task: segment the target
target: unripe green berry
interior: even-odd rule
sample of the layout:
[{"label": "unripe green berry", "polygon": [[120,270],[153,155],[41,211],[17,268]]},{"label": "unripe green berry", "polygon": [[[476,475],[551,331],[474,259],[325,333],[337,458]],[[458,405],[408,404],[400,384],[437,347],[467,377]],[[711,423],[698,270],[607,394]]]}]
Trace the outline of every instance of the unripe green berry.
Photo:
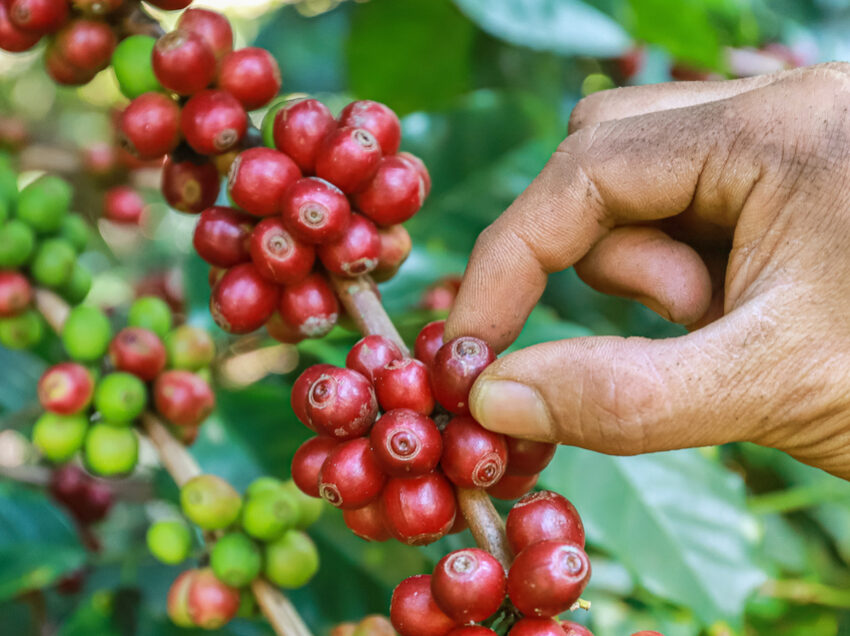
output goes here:
[{"label": "unripe green berry", "polygon": [[240,597],[240,604],[237,613],[237,617],[250,619],[255,618],[259,615],[259,608],[253,593],[249,588],[241,592]]},{"label": "unripe green berry", "polygon": [[161,91],[162,87],[154,74],[152,66],[152,54],[156,40],[154,37],[143,35],[133,35],[123,40],[116,48],[113,54],[111,65],[118,81],[121,92],[129,99],[133,99],[147,92],[156,91]]},{"label": "unripe green berry", "polygon": [[173,316],[171,310],[166,302],[159,298],[152,296],[138,298],[131,306],[128,315],[128,326],[145,328],[153,332],[162,339],[165,339],[172,327]]},{"label": "unripe green berry", "polygon": [[64,325],[61,336],[64,347],[68,354],[75,360],[85,362],[93,362],[100,359],[106,352],[112,335],[109,321],[105,314],[97,308],[82,305],[72,309]]},{"label": "unripe green berry", "polygon": [[58,291],[63,298],[72,305],[76,305],[82,302],[87,296],[91,289],[92,283],[92,276],[89,270],[78,262],[75,262],[69,279]]},{"label": "unripe green berry", "polygon": [[236,521],[239,515],[241,507],[241,498],[235,489],[226,481],[214,475],[206,474],[193,478],[182,487],[180,495],[181,504],[184,514],[194,523],[205,530],[216,530],[226,528]]},{"label": "unripe green berry", "polygon": [[85,439],[84,452],[86,464],[93,473],[103,476],[115,476],[127,474],[135,468],[138,458],[138,439],[133,429],[122,425],[115,425],[105,422],[92,425]]},{"label": "unripe green berry", "polygon": [[77,214],[69,214],[64,218],[60,232],[60,236],[67,241],[74,247],[75,251],[79,254],[86,250],[91,234],[88,225],[81,215]]},{"label": "unripe green berry", "polygon": [[258,546],[245,534],[238,532],[232,532],[219,539],[215,544],[210,554],[210,565],[217,578],[224,583],[232,587],[242,587],[247,585],[259,575],[262,568],[262,553]]},{"label": "unripe green berry", "polygon": [[302,530],[314,524],[320,517],[327,504],[323,499],[311,497],[300,490],[291,479],[283,483],[283,488],[293,496],[298,503],[299,515],[294,527]]},{"label": "unripe green berry", "polygon": [[146,534],[146,540],[148,548],[152,555],[160,561],[169,565],[175,565],[184,561],[189,555],[192,543],[190,530],[184,522],[177,520],[166,520],[157,522],[151,525]]},{"label": "unripe green berry", "polygon": [[69,460],[82,448],[89,425],[88,418],[83,414],[65,416],[49,412],[42,415],[36,422],[33,429],[33,443],[49,461],[61,463]]},{"label": "unripe green berry", "polygon": [[17,268],[28,262],[35,249],[35,233],[28,225],[16,219],[11,219],[0,228],[0,268]]},{"label": "unripe green berry", "polygon": [[274,542],[265,545],[265,566],[264,570],[266,578],[274,584],[284,588],[291,589],[302,587],[315,575],[319,567],[319,555],[314,543],[304,532],[297,530],[290,530]]},{"label": "unripe green berry", "polygon": [[71,186],[65,180],[53,175],[44,175],[26,186],[19,194],[16,213],[17,217],[29,225],[39,234],[52,234],[59,231],[68,212],[73,193]]},{"label": "unripe green berry", "polygon": [[76,262],[76,254],[72,246],[63,239],[50,238],[45,240],[38,245],[30,269],[33,278],[37,283],[50,288],[59,288],[70,280],[73,268]]},{"label": "unripe green berry", "polygon": [[241,520],[243,528],[251,536],[264,541],[270,541],[278,538],[287,530],[294,528],[301,514],[297,499],[282,488],[274,490],[268,490],[252,496],[244,503]]},{"label": "unripe green berry", "polygon": [[260,129],[264,146],[271,148],[276,148],[274,137],[274,121],[278,112],[291,100],[284,98],[277,98],[269,107],[263,118]]},{"label": "unripe green berry", "polygon": [[169,368],[197,371],[211,364],[215,356],[215,344],[209,333],[204,329],[188,325],[184,325],[175,329],[168,334],[165,340],[168,357]]},{"label": "unripe green berry", "polygon": [[94,396],[94,404],[105,420],[118,424],[126,424],[139,417],[147,405],[147,390],[143,381],[134,375],[124,372],[115,372],[107,375],[98,383]]},{"label": "unripe green berry", "polygon": [[13,213],[18,196],[17,179],[17,175],[12,167],[4,162],[4,165],[0,166],[0,199],[3,203],[3,207],[10,216]]},{"label": "unripe green berry", "polygon": [[189,613],[188,604],[188,596],[189,590],[196,577],[199,570],[193,569],[182,572],[172,584],[168,592],[167,599],[167,613],[172,622],[179,627],[188,628],[192,628],[196,626]]},{"label": "unripe green berry", "polygon": [[283,482],[276,478],[268,476],[262,476],[251,482],[245,491],[245,498],[249,499],[267,491],[275,491],[279,489],[283,486]]},{"label": "unripe green berry", "polygon": [[16,316],[4,318],[0,318],[0,344],[9,349],[29,349],[40,342],[44,334],[44,321],[40,314],[31,308]]}]

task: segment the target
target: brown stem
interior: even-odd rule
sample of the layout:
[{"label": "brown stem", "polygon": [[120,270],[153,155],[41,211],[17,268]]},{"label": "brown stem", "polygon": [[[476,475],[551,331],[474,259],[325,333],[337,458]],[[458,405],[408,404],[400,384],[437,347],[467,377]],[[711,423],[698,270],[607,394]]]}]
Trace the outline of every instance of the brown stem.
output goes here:
[{"label": "brown stem", "polygon": [[127,9],[124,14],[119,16],[117,25],[122,36],[141,35],[146,35],[158,38],[166,32],[164,30],[154,18],[147,14],[139,4],[132,4],[127,3]]},{"label": "brown stem", "polygon": [[66,302],[59,296],[53,292],[45,289],[37,288],[34,293],[35,299],[35,305],[48,324],[57,334],[61,334],[62,328],[70,312],[70,308]]},{"label": "brown stem", "polygon": [[22,171],[31,170],[39,170],[67,175],[76,174],[82,170],[82,163],[78,153],[66,147],[43,144],[33,144],[24,148],[19,155],[19,167]]},{"label": "brown stem", "polygon": [[216,360],[215,367],[217,378],[223,385],[237,387],[250,385],[270,375],[291,373],[297,366],[299,359],[298,349],[293,345],[277,343],[269,345],[264,337],[256,337],[252,335],[236,339]]},{"label": "brown stem", "polygon": [[[34,465],[23,465],[21,466],[0,466],[0,477],[31,486],[45,487],[49,485],[52,470],[46,467]],[[112,482],[108,485],[112,493],[121,500],[141,502],[149,501],[153,496],[153,490],[150,482],[139,480],[126,479],[119,481]]]},{"label": "brown stem", "polygon": [[505,533],[505,528],[503,520],[495,508],[489,495],[483,489],[471,489],[457,488],[457,495],[460,508],[478,545],[489,552],[508,570],[513,559],[513,555]]},{"label": "brown stem", "polygon": [[[275,588],[263,579],[255,579],[251,585],[251,589],[261,609],[266,617],[277,616],[282,624],[286,626],[285,636],[311,636],[311,632],[304,622],[291,602]],[[279,634],[284,633],[276,628]]]}]

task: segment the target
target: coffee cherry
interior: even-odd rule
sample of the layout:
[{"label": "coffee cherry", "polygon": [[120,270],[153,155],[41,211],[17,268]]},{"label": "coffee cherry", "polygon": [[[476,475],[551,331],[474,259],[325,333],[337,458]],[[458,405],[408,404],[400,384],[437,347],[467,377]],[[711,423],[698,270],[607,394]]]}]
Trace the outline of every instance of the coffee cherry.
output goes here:
[{"label": "coffee cherry", "polygon": [[459,416],[452,418],[443,431],[443,444],[444,450],[441,462],[441,466],[447,477],[458,486],[465,488],[487,488],[499,481],[504,474],[507,462],[507,444],[504,436],[487,430],[469,416]]},{"label": "coffee cherry", "polygon": [[556,449],[556,444],[519,439],[507,436],[509,462],[506,473],[510,475],[534,475],[543,471],[554,456]]},{"label": "coffee cherry", "polygon": [[368,432],[377,417],[378,406],[374,391],[368,379],[358,372],[348,369],[332,367],[323,372],[313,383],[307,393],[306,414],[309,422],[319,433],[341,440],[349,440],[363,435]]},{"label": "coffee cherry", "polygon": [[318,247],[318,255],[324,267],[330,272],[341,276],[354,277],[369,273],[377,267],[380,250],[380,238],[376,227],[370,220],[358,214],[352,214],[349,225],[342,237],[335,241],[322,244]]},{"label": "coffee cherry", "polygon": [[319,555],[314,543],[306,533],[298,530],[290,530],[278,539],[265,545],[265,562],[264,573],[266,578],[275,585],[288,589],[295,589],[303,586],[314,577],[319,567]]},{"label": "coffee cherry", "polygon": [[339,444],[330,452],[319,473],[319,493],[324,500],[338,508],[347,509],[355,509],[363,507],[375,499],[380,494],[386,479],[370,447],[368,438],[358,438]]},{"label": "coffee cherry", "polygon": [[43,374],[39,380],[37,389],[39,401],[46,410],[63,415],[71,415],[82,412],[90,405],[94,391],[94,382],[91,375],[87,369],[81,365],[70,362],[53,365]]},{"label": "coffee cherry", "polygon": [[116,425],[108,423],[99,423],[91,426],[86,436],[84,444],[84,456],[86,464],[93,473],[108,477],[126,475],[134,469],[138,460],[138,437],[132,428],[120,424]]},{"label": "coffee cherry", "polygon": [[51,471],[48,487],[49,492],[54,499],[71,509],[81,498],[85,496],[85,489],[90,477],[80,468],[74,464],[66,464]]},{"label": "coffee cherry", "polygon": [[232,52],[222,59],[218,82],[218,87],[228,92],[241,102],[246,110],[254,110],[268,104],[277,94],[282,85],[280,70],[278,64],[272,55],[264,49],[255,47],[248,47]]},{"label": "coffee cherry", "polygon": [[491,497],[502,500],[516,500],[533,490],[538,480],[539,475],[511,475],[505,474],[499,481],[486,489],[487,492]]},{"label": "coffee cherry", "polygon": [[442,441],[440,432],[433,420],[410,409],[395,409],[386,412],[373,427],[370,433],[370,440],[376,459],[385,473],[393,477],[410,477],[427,474],[436,468],[439,463],[442,452]]},{"label": "coffee cherry", "polygon": [[481,626],[470,625],[468,626],[458,627],[449,632],[448,636],[492,636],[496,634],[496,632],[489,628]]},{"label": "coffee cherry", "polygon": [[183,212],[195,214],[199,213],[213,205],[218,197],[220,186],[220,179],[218,171],[213,164],[208,162],[198,163],[191,161],[174,162],[169,156],[163,165],[161,190],[166,201],[171,207]]},{"label": "coffee cherry", "polygon": [[296,529],[305,529],[315,523],[321,517],[322,513],[326,507],[322,500],[310,497],[301,491],[292,479],[282,483],[282,488],[292,496],[298,504],[298,517],[295,524]]},{"label": "coffee cherry", "polygon": [[278,308],[279,313],[284,322],[302,336],[308,338],[318,338],[327,334],[337,322],[339,315],[339,305],[336,296],[325,278],[322,274],[315,272],[298,283],[286,286],[281,290]]},{"label": "coffee cherry", "polygon": [[52,175],[44,175],[22,189],[19,196],[16,211],[17,217],[28,225],[39,234],[52,234],[59,231],[68,212],[73,194],[71,187],[67,182],[60,178]]},{"label": "coffee cherry", "polygon": [[190,531],[186,524],[177,520],[155,522],[148,530],[146,536],[147,547],[153,556],[163,563],[170,565],[176,565],[182,562],[188,557],[192,543]]},{"label": "coffee cherry", "polygon": [[220,90],[204,90],[192,96],[183,107],[181,119],[181,131],[188,144],[198,153],[204,155],[220,154],[236,147],[245,135],[248,121],[245,111],[236,99],[228,93]]},{"label": "coffee cherry", "polygon": [[160,93],[150,92],[135,98],[120,115],[118,126],[122,146],[134,155],[143,160],[160,158],[174,150],[179,142],[179,127],[180,109],[172,99]]},{"label": "coffee cherry", "polygon": [[165,343],[169,367],[173,369],[180,369],[192,371],[198,371],[209,366],[215,358],[215,344],[209,333],[205,329],[184,324],[168,334]]},{"label": "coffee cherry", "polygon": [[295,163],[286,155],[273,149],[260,147],[246,150],[239,154],[231,167],[228,178],[230,196],[239,207],[256,216],[267,216],[279,214],[283,193],[302,176]]},{"label": "coffee cherry", "polygon": [[0,271],[0,317],[8,317],[16,315],[20,313],[28,307],[32,301],[33,294],[31,285],[26,277],[19,273],[14,271]]},{"label": "coffee cherry", "polygon": [[352,220],[352,216],[348,199],[340,189],[325,180],[309,177],[297,181],[284,193],[280,203],[285,224],[295,237],[304,242],[318,244],[340,240],[345,234]]},{"label": "coffee cherry", "polygon": [[304,99],[286,103],[275,115],[273,122],[273,136],[275,147],[290,156],[306,175],[314,172],[316,157],[322,142],[336,127],[336,123],[329,109],[316,99]]},{"label": "coffee cherry", "polygon": [[445,320],[439,320],[426,324],[418,335],[415,342],[414,349],[415,357],[424,363],[430,368],[433,366],[433,361],[436,356],[437,351],[443,346],[443,337],[445,326]]},{"label": "coffee cherry", "polygon": [[313,383],[324,373],[334,368],[331,364],[318,364],[307,368],[304,372],[302,372],[293,384],[292,390],[290,396],[290,401],[293,411],[300,422],[309,428],[313,429],[307,414],[307,409],[308,393]]},{"label": "coffee cherry", "polygon": [[192,569],[182,572],[174,581],[169,589],[167,597],[167,613],[172,622],[179,627],[190,628],[195,627],[195,623],[189,614],[188,607],[188,592],[199,570]]},{"label": "coffee cherry", "polygon": [[71,511],[74,516],[82,523],[87,524],[95,523],[104,519],[108,515],[113,503],[113,497],[111,488],[105,483],[91,479],[87,479],[82,488],[82,496],[79,502]]},{"label": "coffee cherry", "polygon": [[249,242],[255,219],[248,215],[228,207],[214,206],[202,211],[194,231],[193,244],[200,257],[213,266],[228,268],[250,260]]},{"label": "coffee cherry", "polygon": [[459,625],[445,614],[434,601],[431,591],[431,575],[417,575],[406,579],[399,584],[393,592],[390,608],[390,618],[393,626],[400,636],[445,636]]},{"label": "coffee cherry", "polygon": [[396,636],[396,633],[389,619],[383,616],[377,615],[371,615],[360,621],[355,627],[354,632],[349,636]]},{"label": "coffee cherry", "polygon": [[[563,621],[559,624],[566,636],[593,636],[592,632],[582,625],[571,621]],[[640,632],[646,636],[651,636],[655,634],[655,636],[662,636],[653,632]]]},{"label": "coffee cherry", "polygon": [[218,62],[233,50],[233,33],[229,20],[223,15],[214,11],[198,8],[190,8],[183,12],[177,22],[177,29],[194,33],[202,37],[213,53]]},{"label": "coffee cherry", "polygon": [[430,311],[448,311],[452,309],[461,285],[462,279],[456,276],[446,276],[438,280],[427,288],[423,293],[420,302],[420,308]]},{"label": "coffee cherry", "polygon": [[431,389],[428,369],[421,361],[409,358],[392,361],[376,373],[375,386],[375,391],[382,409],[386,411],[394,409],[411,409],[423,415],[429,415],[434,409],[434,399]]},{"label": "coffee cherry", "polygon": [[67,0],[9,0],[7,4],[10,19],[15,26],[20,29],[41,34],[54,32],[58,29],[67,21],[69,14],[69,8]]},{"label": "coffee cherry", "polygon": [[664,635],[656,631],[654,631],[642,630],[642,631],[632,634],[632,636],[664,636]]},{"label": "coffee cherry", "polygon": [[6,318],[0,318],[0,344],[9,349],[17,350],[30,348],[40,342],[44,334],[44,322],[39,313],[30,309],[12,317]]},{"label": "coffee cherry", "polygon": [[87,83],[93,79],[97,71],[88,71],[80,69],[70,64],[62,54],[55,41],[51,41],[45,49],[44,61],[44,65],[48,75],[58,84],[68,86],[79,86]]},{"label": "coffee cherry", "polygon": [[161,91],[162,87],[157,79],[152,66],[152,57],[156,42],[155,38],[145,35],[133,35],[121,41],[117,46],[113,55],[111,63],[122,93],[131,100],[145,93]]},{"label": "coffee cherry", "polygon": [[104,197],[103,217],[114,222],[124,224],[139,224],[144,211],[145,204],[144,200],[138,192],[131,187],[122,185],[111,188],[107,191]]},{"label": "coffee cherry", "polygon": [[346,358],[346,367],[357,371],[374,383],[376,372],[389,363],[403,358],[403,354],[397,345],[389,339],[380,335],[369,335],[357,342],[349,352]]},{"label": "coffee cherry", "polygon": [[49,461],[61,463],[70,459],[82,448],[88,428],[88,419],[84,414],[68,415],[61,415],[53,413],[44,413],[36,422],[33,429],[32,439],[34,444]]},{"label": "coffee cherry", "polygon": [[75,262],[72,268],[71,275],[67,282],[61,287],[57,289],[62,298],[70,304],[78,304],[86,298],[92,286],[92,275],[86,267],[77,262]]},{"label": "coffee cherry", "polygon": [[171,423],[181,427],[191,427],[200,425],[210,414],[215,406],[215,395],[207,382],[194,373],[182,370],[171,370],[160,374],[156,379],[153,390],[154,401],[157,411]]},{"label": "coffee cherry", "polygon": [[159,37],[153,50],[152,63],[154,72],[158,80],[165,88],[182,95],[191,95],[204,89],[212,83],[216,70],[216,60],[212,50],[203,37],[193,32],[178,29]]},{"label": "coffee cherry", "polygon": [[282,488],[279,483],[275,489],[252,495],[248,494],[241,513],[241,522],[244,529],[250,536],[263,541],[269,541],[279,538],[285,531],[294,528],[299,517],[299,503],[293,494]]},{"label": "coffee cherry", "polygon": [[79,306],[72,309],[68,316],[63,327],[61,337],[65,349],[73,359],[83,362],[94,362],[105,354],[111,339],[111,328],[108,319],[103,312],[93,307],[85,306]]},{"label": "coffee cherry", "polygon": [[9,52],[22,52],[28,50],[41,40],[41,36],[39,33],[26,31],[16,26],[10,19],[7,4],[4,2],[0,2],[0,48]]},{"label": "coffee cherry", "polygon": [[30,273],[37,284],[56,289],[68,282],[76,260],[76,254],[72,246],[62,239],[51,238],[43,241],[38,246],[30,266]]},{"label": "coffee cherry", "polygon": [[239,515],[242,503],[239,495],[229,483],[219,477],[209,474],[204,474],[192,478],[181,487],[180,500],[182,509],[187,518],[204,530],[217,530],[225,528],[235,522]]},{"label": "coffee cherry", "polygon": [[507,591],[510,598],[519,611],[528,616],[553,617],[569,609],[580,596],[586,586],[591,574],[590,562],[586,554],[578,545],[557,541],[544,541],[530,546],[518,554],[508,573]]},{"label": "coffee cherry", "polygon": [[83,19],[75,19],[70,22],[57,33],[54,44],[56,51],[68,64],[85,73],[95,73],[105,68],[109,63],[117,43],[116,37],[111,27],[105,23],[100,21]]},{"label": "coffee cherry", "polygon": [[381,156],[381,150],[375,137],[363,128],[343,127],[330,133],[323,141],[316,156],[315,167],[316,175],[333,183],[346,193],[352,193],[363,187],[376,172]]},{"label": "coffee cherry", "polygon": [[380,226],[388,226],[405,222],[417,213],[425,200],[425,185],[417,167],[400,156],[388,156],[381,159],[375,174],[362,191],[353,195],[356,208]]},{"label": "coffee cherry", "polygon": [[258,546],[245,534],[238,532],[231,532],[217,540],[210,553],[210,565],[217,578],[225,584],[235,588],[246,586],[258,576],[262,568],[262,554]]},{"label": "coffee cherry", "polygon": [[36,239],[34,231],[26,224],[13,218],[0,227],[0,267],[7,268],[16,268],[26,263],[30,258],[35,249],[35,243]]},{"label": "coffee cherry", "polygon": [[508,636],[566,636],[564,629],[556,621],[551,618],[542,618],[526,617],[515,623],[508,633]]},{"label": "coffee cherry", "polygon": [[251,235],[250,244],[250,251],[253,262],[260,274],[274,282],[284,284],[292,284],[304,280],[312,270],[315,259],[315,250],[313,246],[301,243],[294,239],[285,228],[283,222],[278,218],[266,218],[258,224]]},{"label": "coffee cherry", "polygon": [[210,630],[217,629],[225,625],[235,616],[240,604],[240,595],[239,590],[229,586],[218,579],[210,567],[197,571],[188,588],[187,600],[188,614],[194,624],[203,629]]},{"label": "coffee cherry", "polygon": [[214,287],[211,299],[210,309],[215,322],[225,331],[236,334],[248,333],[261,327],[271,316],[275,310],[279,297],[278,287],[260,275],[254,264],[244,263],[229,269]]},{"label": "coffee cherry", "polygon": [[114,372],[105,376],[98,384],[95,390],[94,399],[95,407],[107,421],[118,424],[128,423],[137,418],[145,408],[147,403],[147,391],[143,381],[131,373],[119,372]]},{"label": "coffee cherry", "polygon": [[377,141],[384,155],[394,155],[398,150],[401,139],[401,128],[399,120],[394,111],[382,103],[369,100],[360,100],[348,104],[339,115],[339,125],[364,129],[371,133]]},{"label": "coffee cherry", "polygon": [[135,300],[129,309],[127,321],[129,326],[146,329],[152,332],[162,339],[166,337],[172,326],[173,318],[171,310],[165,301],[155,296],[144,296]]},{"label": "coffee cherry", "polygon": [[435,602],[451,619],[464,624],[485,620],[499,609],[505,597],[506,577],[503,567],[493,556],[481,549],[472,548],[452,552],[441,559],[435,568],[431,578],[431,591]]},{"label": "coffee cherry", "polygon": [[367,541],[382,542],[392,538],[386,527],[381,502],[379,498],[360,508],[343,510],[343,520],[347,527],[357,536]]},{"label": "coffee cherry", "polygon": [[372,271],[372,278],[377,282],[384,282],[391,279],[408,257],[412,249],[412,242],[409,234],[403,226],[395,225],[387,228],[379,228],[380,249],[377,267]]},{"label": "coffee cherry", "polygon": [[105,16],[123,6],[124,0],[72,0],[73,8],[85,15],[98,16]]},{"label": "coffee cherry", "polygon": [[514,553],[519,553],[529,546],[547,540],[565,541],[584,547],[585,543],[585,531],[578,512],[571,502],[557,493],[550,491],[542,491],[525,496],[516,503],[508,515],[506,525],[507,536]]},{"label": "coffee cherry", "polygon": [[185,8],[191,4],[192,0],[149,0],[151,4],[165,10],[179,10]]},{"label": "coffee cherry", "polygon": [[338,444],[337,440],[328,437],[316,436],[302,443],[293,456],[291,471],[293,481],[302,492],[314,498],[319,498],[319,474],[323,465],[330,453]]},{"label": "coffee cherry", "polygon": [[445,344],[436,354],[432,368],[432,381],[435,398],[445,409],[458,414],[469,414],[469,393],[475,380],[486,367],[497,358],[485,341],[472,337],[459,337]]},{"label": "coffee cherry", "polygon": [[433,542],[446,535],[454,524],[457,507],[453,488],[446,478],[435,472],[422,476],[402,479],[398,478],[389,479],[382,494],[382,499],[387,527],[396,539],[409,545],[425,545]]}]

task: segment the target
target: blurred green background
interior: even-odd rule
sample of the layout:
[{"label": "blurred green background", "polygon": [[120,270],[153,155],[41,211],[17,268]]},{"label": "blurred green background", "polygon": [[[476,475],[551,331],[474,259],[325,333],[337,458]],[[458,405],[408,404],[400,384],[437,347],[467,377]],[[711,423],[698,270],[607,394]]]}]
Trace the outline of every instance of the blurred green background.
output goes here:
[{"label": "blurred green background", "polygon": [[[617,85],[747,75],[834,59],[850,59],[850,0],[373,0],[365,2],[196,1],[195,5],[223,9],[234,19],[239,41],[269,48],[282,66],[285,93],[312,93],[338,110],[351,97],[383,100],[404,117],[404,148],[422,156],[432,173],[433,191],[423,211],[408,224],[416,249],[398,277],[381,288],[385,303],[408,338],[436,314],[419,308],[423,292],[443,276],[461,273],[476,236],[525,188],[566,133],[568,114],[583,94]],[[850,633],[850,485],[775,452],[745,444],[628,458],[609,457],[563,447],[539,484],[572,498],[584,517],[595,572],[587,596],[593,611],[577,615],[600,636],[624,636],[640,629],[655,629],[669,636],[748,634],[826,636]],[[96,531],[104,545],[100,554],[86,552],[67,517],[40,491],[7,479],[0,483],[0,635],[34,634],[43,620],[60,636],[182,634],[164,618],[166,589],[179,570],[156,563],[144,548],[144,531],[163,500],[174,502],[174,489],[148,456],[140,478],[152,480],[160,502],[122,502]],[[312,584],[290,596],[316,633],[323,634],[335,623],[387,611],[391,589],[405,576],[426,572],[447,550],[472,543],[469,534],[456,535],[424,549],[362,542],[345,529],[336,510],[330,510],[311,532],[322,552],[322,571]],[[309,432],[292,415],[287,400],[294,374],[270,377],[248,388],[219,391],[219,408],[192,450],[202,466],[242,487],[263,473],[287,478],[292,453]],[[81,89],[58,89],[45,75],[36,53],[0,56],[0,112],[25,120],[34,144],[72,152],[110,136],[109,110],[122,104],[109,70]],[[111,237],[85,257],[97,275],[91,301],[119,307],[147,273],[175,268],[183,274],[188,321],[208,326],[206,267],[190,250],[193,219],[168,211],[151,189],[150,221],[142,241]],[[681,332],[638,305],[592,292],[570,271],[556,275],[517,346],[591,333],[671,337]],[[30,457],[24,440],[36,411],[35,379],[59,351],[49,342],[34,355],[0,350],[0,466],[11,468]],[[300,368],[318,360],[339,363],[357,336],[340,329],[324,340],[300,345]],[[83,565],[89,571],[83,592],[71,597],[56,593],[54,583]],[[96,184],[80,181],[78,205],[92,220],[99,214]],[[220,633],[246,636],[272,633],[263,622],[235,621]]]}]

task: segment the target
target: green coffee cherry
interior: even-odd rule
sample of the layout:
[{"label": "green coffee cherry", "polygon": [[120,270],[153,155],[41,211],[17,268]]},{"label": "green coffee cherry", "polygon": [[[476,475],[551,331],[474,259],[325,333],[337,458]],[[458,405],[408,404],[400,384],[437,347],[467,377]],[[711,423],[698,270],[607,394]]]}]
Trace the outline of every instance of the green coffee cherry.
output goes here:
[{"label": "green coffee cherry", "polygon": [[94,307],[81,305],[72,309],[64,325],[61,336],[63,344],[68,354],[75,360],[83,362],[93,362],[100,359],[106,352],[112,336],[109,320],[103,312]]},{"label": "green coffee cherry", "polygon": [[59,288],[69,282],[76,260],[76,251],[66,240],[50,238],[43,241],[37,248],[32,262],[30,266],[30,271],[35,281],[40,284],[52,288]]},{"label": "green coffee cherry", "polygon": [[184,522],[177,520],[158,521],[149,527],[146,536],[147,546],[152,555],[160,561],[169,565],[175,565],[184,561],[189,555],[192,543],[190,530]]},{"label": "green coffee cherry", "polygon": [[270,105],[265,115],[261,124],[261,133],[264,145],[270,148],[276,148],[273,135],[274,121],[277,114],[286,104],[289,100],[285,98],[279,98]]},{"label": "green coffee cherry", "polygon": [[283,487],[286,491],[290,493],[298,503],[298,507],[300,514],[298,519],[295,524],[295,527],[302,530],[314,524],[320,517],[326,505],[323,499],[314,498],[307,495],[300,490],[291,479],[284,482]]},{"label": "green coffee cherry", "polygon": [[281,538],[265,545],[265,565],[264,570],[266,578],[273,583],[283,588],[292,589],[301,587],[311,580],[318,570],[319,564],[319,555],[314,543],[304,532],[297,530],[289,530]]},{"label": "green coffee cherry", "polygon": [[301,514],[297,500],[289,493],[282,488],[274,490],[267,490],[247,499],[243,507],[241,521],[246,532],[253,537],[265,541],[270,541],[278,538],[287,530],[294,528]]},{"label": "green coffee cherry", "polygon": [[240,618],[256,618],[259,614],[259,608],[253,593],[249,588],[241,592],[240,597],[240,604],[236,616]]},{"label": "green coffee cherry", "polygon": [[113,54],[111,64],[117,78],[121,92],[130,99],[134,99],[144,93],[154,91],[159,91],[163,89],[153,72],[151,58],[156,39],[152,37],[143,35],[134,35],[123,40],[116,48]]},{"label": "green coffee cherry", "polygon": [[0,201],[2,201],[7,212],[12,215],[18,196],[17,179],[17,175],[13,168],[4,162],[4,165],[0,166]]},{"label": "green coffee cherry", "polygon": [[82,414],[66,416],[48,412],[42,415],[36,422],[33,429],[33,443],[49,461],[60,463],[68,461],[82,448],[89,425],[88,418]]},{"label": "green coffee cherry", "polygon": [[232,587],[242,587],[247,585],[259,575],[262,568],[262,553],[258,546],[248,537],[244,533],[234,532],[226,535],[217,541],[210,554],[210,565],[217,578],[224,583]]},{"label": "green coffee cherry", "polygon": [[89,227],[85,220],[78,214],[69,214],[64,218],[60,232],[60,236],[71,244],[78,254],[84,252],[87,248],[90,237],[90,232]]},{"label": "green coffee cherry", "polygon": [[128,326],[145,328],[152,331],[162,339],[166,338],[172,327],[173,316],[171,310],[166,302],[159,298],[152,296],[147,296],[138,299],[131,305],[128,316]]},{"label": "green coffee cherry", "polygon": [[105,420],[118,424],[128,424],[141,415],[147,404],[147,391],[144,382],[135,375],[124,372],[114,372],[105,376],[97,385],[94,395],[94,404]]},{"label": "green coffee cherry", "polygon": [[37,179],[25,187],[19,194],[16,212],[16,217],[29,225],[39,234],[52,234],[59,231],[68,212],[73,193],[71,186],[61,178],[53,175],[46,175]]},{"label": "green coffee cherry", "polygon": [[28,262],[35,249],[35,233],[28,225],[16,219],[11,219],[0,228],[0,268],[17,268]]},{"label": "green coffee cherry", "polygon": [[29,349],[40,342],[44,334],[44,321],[40,314],[31,308],[16,316],[5,318],[0,318],[0,344],[9,349]]},{"label": "green coffee cherry", "polygon": [[72,305],[76,305],[80,303],[87,297],[92,285],[92,276],[89,270],[78,262],[74,263],[69,280],[58,290],[61,296]]},{"label": "green coffee cherry", "polygon": [[188,325],[184,325],[175,329],[168,334],[165,340],[170,368],[197,371],[211,364],[215,356],[215,344],[209,333],[204,329]]},{"label": "green coffee cherry", "polygon": [[138,439],[133,429],[123,425],[105,422],[92,425],[85,439],[84,448],[84,455],[87,466],[93,473],[103,476],[115,476],[127,474],[135,468],[138,458]]},{"label": "green coffee cherry", "polygon": [[245,498],[249,499],[267,491],[275,491],[279,489],[283,486],[283,482],[276,478],[268,476],[263,476],[256,479],[249,485],[245,491]]},{"label": "green coffee cherry", "polygon": [[239,515],[241,507],[241,498],[234,488],[226,481],[214,475],[207,474],[194,477],[182,487],[180,496],[181,504],[184,514],[194,523],[205,530],[216,530],[225,528],[235,522]]}]

